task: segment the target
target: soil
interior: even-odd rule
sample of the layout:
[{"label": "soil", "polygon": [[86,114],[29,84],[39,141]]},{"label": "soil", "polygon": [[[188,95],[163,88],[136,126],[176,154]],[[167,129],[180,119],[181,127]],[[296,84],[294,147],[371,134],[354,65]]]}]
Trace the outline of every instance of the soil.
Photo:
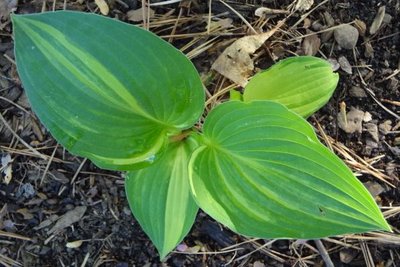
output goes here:
[{"label": "soil", "polygon": [[[275,240],[251,239],[237,235],[218,224],[202,212],[198,214],[195,225],[178,249],[161,262],[154,247],[130,213],[123,186],[123,173],[100,170],[90,162],[70,154],[54,140],[31,111],[16,71],[13,52],[12,28],[8,15],[11,7],[19,14],[64,9],[100,13],[96,3],[91,0],[18,0],[0,0],[0,78],[0,111],[4,119],[0,123],[0,158],[7,160],[12,172],[12,177],[0,176],[0,266],[255,266],[326,266],[331,260],[335,266],[400,266],[400,195],[399,184],[400,130],[399,76],[400,64],[400,0],[374,1],[316,1],[308,11],[296,11],[254,56],[256,70],[268,67],[275,61],[292,55],[315,51],[316,56],[341,62],[340,82],[330,102],[309,119],[323,142],[341,156],[373,194],[395,233],[373,233],[325,238],[322,242],[310,240]],[[212,20],[230,18],[230,26],[199,38],[197,33],[205,32],[209,15],[208,1],[193,0],[153,7],[156,15],[148,21],[149,29],[181,49],[191,58],[202,75],[209,78],[206,84],[210,96],[230,86],[231,82],[217,74],[210,75],[211,65],[222,51],[235,39],[252,33],[244,21],[251,23],[256,31],[267,31],[288,15],[278,13],[270,15],[263,25],[254,13],[256,9],[262,6],[277,10],[289,10],[293,1],[254,0],[250,1],[232,0],[226,2],[232,10],[220,1],[210,1]],[[360,34],[354,49],[344,49],[338,45],[332,32],[324,30],[344,23],[356,25]],[[141,8],[141,2],[134,0],[108,0],[109,16],[132,23],[129,11]],[[362,117],[356,118],[361,128],[352,132],[339,127],[338,116],[352,109],[361,111]],[[55,222],[68,212],[78,215],[78,219],[59,231],[54,231]],[[381,6],[385,6],[385,17],[375,33],[371,34],[371,26]],[[320,41],[305,39],[312,32]],[[202,50],[198,48],[209,40],[211,45]],[[220,102],[225,96],[221,94],[215,102]],[[36,153],[27,149],[27,145],[35,149]]]}]

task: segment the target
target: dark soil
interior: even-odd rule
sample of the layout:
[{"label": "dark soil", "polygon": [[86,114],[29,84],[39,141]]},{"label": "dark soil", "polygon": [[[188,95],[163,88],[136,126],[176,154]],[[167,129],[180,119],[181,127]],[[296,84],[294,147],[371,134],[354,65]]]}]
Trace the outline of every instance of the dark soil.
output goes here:
[{"label": "dark soil", "polygon": [[[0,16],[4,15],[0,23],[0,111],[5,120],[0,122],[0,158],[11,157],[12,177],[7,185],[4,174],[0,175],[0,266],[244,266],[324,266],[326,261],[320,256],[323,252],[314,241],[249,239],[230,232],[200,211],[192,231],[183,242],[189,248],[181,252],[173,252],[161,264],[154,247],[130,213],[123,186],[124,180],[122,173],[100,170],[90,162],[70,154],[57,144],[31,111],[13,62],[13,45],[11,24],[4,8],[11,0],[0,0]],[[359,37],[355,49],[342,49],[336,43],[332,35],[320,33],[321,45],[316,56],[338,60],[343,55],[352,66],[352,75],[340,68],[340,83],[331,101],[309,119],[325,142],[334,149],[359,176],[376,198],[393,229],[393,234],[378,233],[325,239],[322,243],[335,266],[400,266],[400,195],[398,178],[400,163],[400,102],[399,84],[400,56],[400,0],[374,1],[315,1],[313,7],[322,4],[296,26],[292,27],[306,12],[296,12],[286,23],[283,29],[272,37],[257,54],[255,62],[258,68],[265,68],[278,60],[294,54],[304,54],[303,35],[321,30],[328,24],[325,13],[331,15],[335,25],[352,22],[357,19],[366,24],[366,34]],[[205,32],[209,9],[205,1],[193,0],[154,8],[157,16],[150,20],[150,29],[181,48],[194,39],[196,35],[187,35],[184,39],[178,34]],[[231,41],[251,32],[238,16],[219,1],[212,1],[212,15],[233,20],[231,29],[198,39],[185,53],[196,51],[196,47],[217,36],[212,46],[193,57],[193,61],[201,74],[209,77],[211,64]],[[226,2],[258,30],[255,10],[262,6],[277,9],[287,9],[292,1],[255,0],[251,1],[232,0]],[[338,127],[337,117],[343,102],[349,111],[351,107],[370,113],[371,119],[363,123],[363,132],[347,133]],[[32,13],[47,10],[64,9],[64,1],[40,0],[19,0],[15,13]],[[141,7],[141,2],[134,0],[109,0],[110,16],[127,21],[127,11]],[[69,226],[53,233],[52,229],[59,218],[70,211],[77,211],[76,207],[86,207],[83,217]],[[66,9],[100,13],[93,0],[65,0]],[[231,84],[219,75],[214,75],[211,81],[207,82],[207,89],[211,94]],[[374,35],[369,30],[380,6],[386,6],[386,16],[382,25]],[[263,27],[263,32],[271,28],[285,15],[273,15]],[[173,21],[151,27],[153,21],[162,21],[161,15],[165,15]],[[175,37],[170,40],[171,29],[177,20]],[[24,142],[40,152],[36,154],[27,148]],[[347,148],[350,152],[347,158],[342,150]],[[82,244],[68,243],[82,240]],[[375,136],[372,129],[379,129]]]}]

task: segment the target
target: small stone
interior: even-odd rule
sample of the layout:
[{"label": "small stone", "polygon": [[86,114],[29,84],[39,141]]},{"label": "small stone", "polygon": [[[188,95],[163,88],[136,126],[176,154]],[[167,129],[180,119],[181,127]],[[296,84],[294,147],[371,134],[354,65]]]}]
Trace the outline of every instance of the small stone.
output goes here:
[{"label": "small stone", "polygon": [[341,262],[347,264],[349,263],[357,256],[358,252],[356,250],[349,248],[345,248],[341,249],[339,254]]},{"label": "small stone", "polygon": [[353,49],[355,46],[358,40],[359,34],[358,30],[354,27],[350,25],[346,24],[341,24],[338,28],[334,30],[334,36],[336,41],[339,45],[341,47],[345,49]]},{"label": "small stone", "polygon": [[352,69],[351,65],[347,59],[346,57],[342,56],[340,58],[339,56],[338,62],[342,70],[349,74],[352,74]]},{"label": "small stone", "polygon": [[353,86],[349,91],[350,96],[354,97],[363,98],[367,97],[367,95],[364,89],[361,88],[357,86]]},{"label": "small stone", "polygon": [[337,71],[340,67],[340,65],[337,60],[333,58],[329,58],[328,61],[331,65],[333,71]]},{"label": "small stone", "polygon": [[363,121],[366,122],[368,122],[372,120],[372,116],[371,113],[369,113],[368,111],[364,113]]}]

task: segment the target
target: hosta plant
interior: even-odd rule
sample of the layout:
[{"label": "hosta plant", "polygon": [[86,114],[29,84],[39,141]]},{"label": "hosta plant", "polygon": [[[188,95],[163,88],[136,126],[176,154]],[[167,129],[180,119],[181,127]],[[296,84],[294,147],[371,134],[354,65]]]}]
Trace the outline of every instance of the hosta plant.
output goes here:
[{"label": "hosta plant", "polygon": [[33,110],[56,139],[72,153],[88,158],[99,167],[114,170],[126,170],[126,194],[133,214],[164,258],[189,232],[199,208],[232,230],[243,235],[264,238],[295,238],[310,239],[349,233],[357,233],[375,230],[390,230],[373,198],[341,160],[319,142],[312,128],[302,116],[306,117],[326,103],[336,86],[338,78],[326,61],[311,57],[290,58],[255,76],[244,90],[243,101],[228,101],[217,106],[207,114],[203,126],[197,123],[203,112],[205,98],[203,87],[197,72],[189,60],[179,51],[153,34],[138,27],[93,14],[63,11],[48,13],[13,16],[16,61],[19,74]]}]

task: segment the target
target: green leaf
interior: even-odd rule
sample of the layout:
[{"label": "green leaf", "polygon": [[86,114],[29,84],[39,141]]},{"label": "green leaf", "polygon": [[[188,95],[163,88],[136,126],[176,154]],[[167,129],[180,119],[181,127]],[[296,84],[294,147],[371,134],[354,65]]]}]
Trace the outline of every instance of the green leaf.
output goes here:
[{"label": "green leaf", "polygon": [[162,259],[179,244],[189,231],[193,224],[198,210],[198,207],[194,201],[190,191],[188,173],[187,167],[190,154],[197,145],[193,140],[188,140],[171,144],[160,159],[150,167],[136,171],[129,172],[126,181],[126,194],[133,214],[159,251],[160,257]]},{"label": "green leaf", "polygon": [[144,161],[150,163],[152,158],[165,144],[168,135],[174,134],[192,126],[202,113],[204,104],[204,94],[201,82],[196,70],[189,60],[179,51],[153,34],[140,28],[111,19],[92,14],[64,11],[29,15],[12,15],[14,28],[16,61],[19,74],[33,109],[44,124],[61,144],[73,153],[90,159],[102,168],[122,170],[134,168],[134,164]]},{"label": "green leaf", "polygon": [[238,233],[261,238],[300,238],[309,239],[348,233],[354,233],[375,230],[390,230],[375,202],[363,185],[357,180],[341,160],[319,142],[311,126],[303,119],[280,104],[272,101],[260,101],[246,102],[232,101],[216,107],[208,116],[204,124],[203,144],[193,152],[189,169],[192,192],[199,207],[217,220]]},{"label": "green leaf", "polygon": [[322,59],[309,56],[301,56],[288,58],[279,62],[268,69],[255,75],[246,86],[243,95],[244,101],[261,100],[274,100],[284,105],[304,117],[308,117],[328,102],[334,91],[337,85],[339,78],[338,74],[333,72],[330,63]]}]

